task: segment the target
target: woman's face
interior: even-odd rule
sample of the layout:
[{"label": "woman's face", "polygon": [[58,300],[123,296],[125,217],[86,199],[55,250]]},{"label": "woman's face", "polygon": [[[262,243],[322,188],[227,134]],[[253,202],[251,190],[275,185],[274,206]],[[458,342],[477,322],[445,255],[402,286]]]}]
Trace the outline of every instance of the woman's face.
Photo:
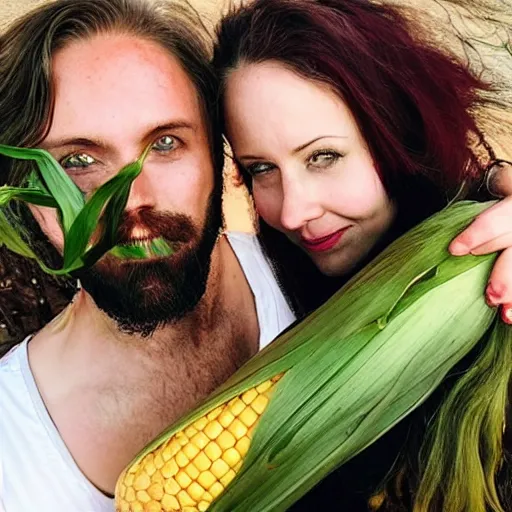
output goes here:
[{"label": "woman's face", "polygon": [[227,77],[225,101],[227,134],[238,162],[252,177],[254,201],[259,214],[269,225],[283,233],[306,252],[322,272],[328,275],[342,275],[350,270],[365,257],[390,226],[395,216],[395,206],[389,199],[378,175],[368,148],[350,111],[344,102],[326,86],[303,78],[277,62],[270,61],[264,63],[243,65]]}]

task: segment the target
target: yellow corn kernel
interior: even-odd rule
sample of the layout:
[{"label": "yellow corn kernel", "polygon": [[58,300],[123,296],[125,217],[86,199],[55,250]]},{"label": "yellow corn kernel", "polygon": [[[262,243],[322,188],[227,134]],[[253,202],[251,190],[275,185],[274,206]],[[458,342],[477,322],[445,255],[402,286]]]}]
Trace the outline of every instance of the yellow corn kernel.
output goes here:
[{"label": "yellow corn kernel", "polygon": [[249,449],[250,443],[250,439],[245,436],[240,439],[239,440],[235,446],[235,447],[242,457],[246,455]]},{"label": "yellow corn kernel", "polygon": [[206,490],[197,483],[198,482],[194,482],[188,487],[187,491],[191,498],[197,502],[199,502],[201,499],[205,491]]},{"label": "yellow corn kernel", "polygon": [[215,419],[219,416],[223,409],[223,407],[221,406],[219,407],[218,407],[209,413],[206,416],[209,421],[213,421]]},{"label": "yellow corn kernel", "polygon": [[125,484],[127,488],[129,488],[133,486],[133,481],[134,483],[135,475],[132,473],[128,473],[130,474],[127,474],[124,480],[124,484]]},{"label": "yellow corn kernel", "polygon": [[225,409],[219,416],[217,419],[222,426],[226,428],[228,427],[235,418],[235,416],[227,409]]},{"label": "yellow corn kernel", "polygon": [[257,392],[260,394],[262,394],[272,387],[272,382],[269,380],[267,380],[256,387]]},{"label": "yellow corn kernel", "polygon": [[193,463],[190,463],[185,469],[185,471],[192,480],[196,480],[200,473],[199,471]]},{"label": "yellow corn kernel", "polygon": [[184,471],[180,471],[175,477],[176,482],[180,485],[182,489],[186,488],[191,484],[192,480]]},{"label": "yellow corn kernel", "polygon": [[223,451],[224,451],[235,446],[236,442],[236,440],[232,433],[227,430],[225,430],[217,437],[216,442]]},{"label": "yellow corn kernel", "polygon": [[228,429],[234,436],[237,439],[244,437],[248,430],[246,426],[237,418],[233,421],[233,422],[228,428]]},{"label": "yellow corn kernel", "polygon": [[136,494],[137,498],[137,502],[138,501],[144,504],[149,502],[151,501],[151,497],[149,495],[146,491],[138,491]]},{"label": "yellow corn kernel", "polygon": [[139,502],[135,501],[137,502],[133,502],[131,505],[132,512],[144,512],[144,510],[143,505]]},{"label": "yellow corn kernel", "polygon": [[222,459],[232,468],[237,465],[240,460],[241,460],[241,456],[239,452],[234,448],[228,448],[230,449],[226,450],[222,456]]},{"label": "yellow corn kernel", "polygon": [[253,388],[245,392],[241,397],[242,401],[247,405],[251,404],[254,399],[258,396],[258,392],[257,390]]},{"label": "yellow corn kernel", "polygon": [[140,467],[140,462],[139,462],[130,467],[130,470],[129,468],[128,473],[136,473]]},{"label": "yellow corn kernel", "polygon": [[220,479],[221,484],[226,488],[236,475],[235,471],[231,469]]},{"label": "yellow corn kernel", "polygon": [[200,450],[202,450],[210,441],[210,440],[207,435],[203,432],[199,432],[192,438],[191,439],[191,443],[192,443]]},{"label": "yellow corn kernel", "polygon": [[199,419],[192,425],[199,431],[202,431],[207,424],[208,424],[208,420],[207,417],[203,417]]},{"label": "yellow corn kernel", "polygon": [[144,512],[161,512],[162,510],[161,504],[157,501],[149,501],[151,502],[145,504],[144,507]]},{"label": "yellow corn kernel", "polygon": [[176,497],[167,494],[162,498],[161,503],[162,507],[165,512],[174,512],[179,510],[180,508],[180,504]]},{"label": "yellow corn kernel", "polygon": [[221,449],[219,447],[216,443],[212,441],[205,447],[204,452],[212,462],[216,460],[221,457],[222,453]]},{"label": "yellow corn kernel", "polygon": [[164,489],[166,494],[171,495],[176,495],[181,489],[181,487],[178,483],[174,478],[170,478],[168,479],[167,479],[164,485]]},{"label": "yellow corn kernel", "polygon": [[206,455],[205,453],[201,452],[200,452],[193,461],[193,463],[198,470],[202,472],[208,470],[211,466],[212,462],[211,461]]},{"label": "yellow corn kernel", "polygon": [[148,488],[147,492],[150,497],[154,500],[159,501],[163,498],[164,494],[164,490],[163,485],[159,484],[153,484]]},{"label": "yellow corn kernel", "polygon": [[223,429],[222,425],[216,420],[213,420],[207,425],[203,431],[210,440],[214,440],[222,433]]},{"label": "yellow corn kernel", "polygon": [[215,482],[210,488],[209,491],[211,495],[215,498],[224,490],[223,486],[219,482]]},{"label": "yellow corn kernel", "polygon": [[217,481],[216,477],[209,471],[203,471],[199,476],[197,481],[203,488],[208,489]]},{"label": "yellow corn kernel", "polygon": [[185,434],[189,439],[194,436],[197,432],[196,428],[194,426],[190,426],[186,428],[184,432]]},{"label": "yellow corn kernel", "polygon": [[145,473],[140,473],[135,478],[133,486],[136,491],[146,490],[151,484],[151,480],[149,476]]},{"label": "yellow corn kernel", "polygon": [[127,502],[123,500],[120,500],[119,502],[119,506],[120,512],[130,512],[130,504]]},{"label": "yellow corn kernel", "polygon": [[135,491],[133,487],[129,487],[131,488],[127,488],[127,490],[125,496],[126,501],[130,503],[135,501],[136,500],[136,496]]},{"label": "yellow corn kernel", "polygon": [[191,507],[195,505],[195,503],[185,490],[183,490],[179,492],[177,497],[179,502],[182,507],[185,507],[189,506]]},{"label": "yellow corn kernel", "polygon": [[175,459],[176,462],[179,467],[182,468],[186,467],[189,463],[190,462],[188,458],[183,452],[184,451],[181,451],[176,454]]},{"label": "yellow corn kernel", "polygon": [[251,407],[256,413],[261,415],[264,411],[267,406],[269,399],[264,395],[260,395],[251,403]]},{"label": "yellow corn kernel", "polygon": [[172,440],[165,448],[162,454],[164,461],[168,461],[169,460],[176,455],[181,448],[181,445],[174,439],[172,439]]},{"label": "yellow corn kernel", "polygon": [[258,419],[258,415],[257,414],[251,407],[247,407],[239,416],[240,421],[246,426],[248,427],[252,427]]},{"label": "yellow corn kernel", "polygon": [[174,459],[171,459],[165,464],[161,471],[162,475],[167,479],[172,477],[176,475],[179,471],[179,467]]},{"label": "yellow corn kernel", "polygon": [[176,437],[177,442],[179,443],[181,447],[186,445],[189,441],[188,435],[187,437],[184,432],[178,432],[175,437]]},{"label": "yellow corn kernel", "polygon": [[231,412],[234,416],[238,416],[245,408],[246,407],[243,401],[241,400],[237,397],[230,402],[229,408]]},{"label": "yellow corn kernel", "polygon": [[155,455],[154,462],[156,469],[160,469],[164,466],[165,462],[163,459],[162,455],[163,454],[159,453]]},{"label": "yellow corn kernel", "polygon": [[214,461],[210,470],[213,475],[219,479],[223,477],[230,469],[227,463],[221,459],[217,459],[219,460]]},{"label": "yellow corn kernel", "polygon": [[152,483],[155,484],[159,484],[163,485],[165,481],[165,479],[161,472],[159,471],[157,471],[151,478]]},{"label": "yellow corn kernel", "polygon": [[210,506],[210,502],[206,501],[200,501],[198,504],[198,508],[199,512],[203,512],[207,511],[208,507]]},{"label": "yellow corn kernel", "polygon": [[184,446],[182,450],[189,460],[189,461],[196,457],[200,450],[194,443],[191,442]]}]

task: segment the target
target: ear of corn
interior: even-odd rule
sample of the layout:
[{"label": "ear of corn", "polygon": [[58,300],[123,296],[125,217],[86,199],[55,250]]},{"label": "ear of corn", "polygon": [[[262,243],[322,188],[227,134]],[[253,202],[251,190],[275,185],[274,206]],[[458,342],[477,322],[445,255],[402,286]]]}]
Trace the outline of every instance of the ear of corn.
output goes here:
[{"label": "ear of corn", "polygon": [[[51,155],[44,150],[31,148],[22,148],[0,145],[0,154],[11,158],[34,161],[38,167],[40,175],[34,172],[28,178],[25,187],[0,186],[0,236],[0,244],[26,257],[36,259],[45,272],[57,275],[68,274],[82,267],[91,266],[106,253],[114,249],[113,254],[118,257],[143,258],[156,255],[165,256],[173,253],[171,248],[164,239],[153,240],[148,247],[116,246],[116,237],[120,219],[126,205],[132,183],[142,170],[144,160],[150,148],[149,146],[138,160],[126,166],[110,180],[97,189],[88,201]],[[22,236],[23,226],[11,224],[5,209],[11,201],[17,200],[36,205],[57,208],[64,236],[63,266],[59,269],[48,268],[32,251]],[[91,239],[101,221],[103,232],[96,242],[92,244]]]},{"label": "ear of corn", "polygon": [[[477,214],[490,205],[466,202],[453,205],[421,224],[393,244],[322,307],[297,326],[284,334],[249,362],[199,408],[168,429],[136,457],[133,463],[120,477],[116,491],[117,510],[248,512],[283,511],[335,468],[369,445],[427,398],[454,364],[469,352],[490,326],[496,313],[485,305],[483,291],[495,256],[453,258],[447,251],[448,244]],[[246,425],[248,452],[237,451],[241,458],[234,465],[217,463],[222,469],[214,479],[202,476],[217,460],[228,461],[234,440],[226,433],[232,431],[216,419],[230,413],[232,405],[244,401],[243,396],[258,396],[258,388],[263,389],[272,381],[272,393],[266,397],[266,406],[251,416],[252,426]],[[198,426],[214,421],[213,438],[206,433],[205,447],[189,448]],[[177,452],[166,462],[177,471],[165,473],[161,458],[171,445]],[[222,437],[230,441],[213,453],[206,453],[206,445]],[[204,462],[204,466],[188,471],[182,452],[188,460]],[[183,467],[188,478],[176,478]],[[135,482],[147,484],[147,489],[138,489]]]}]

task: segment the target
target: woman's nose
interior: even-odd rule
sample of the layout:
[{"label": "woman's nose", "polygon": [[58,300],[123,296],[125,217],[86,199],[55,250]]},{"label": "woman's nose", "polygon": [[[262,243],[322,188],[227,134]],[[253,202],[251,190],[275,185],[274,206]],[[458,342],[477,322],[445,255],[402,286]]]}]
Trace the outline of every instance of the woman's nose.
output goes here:
[{"label": "woman's nose", "polygon": [[293,231],[300,229],[306,223],[319,217],[323,214],[323,209],[313,187],[305,181],[286,179],[282,186],[283,188],[281,216],[281,224],[286,230]]}]

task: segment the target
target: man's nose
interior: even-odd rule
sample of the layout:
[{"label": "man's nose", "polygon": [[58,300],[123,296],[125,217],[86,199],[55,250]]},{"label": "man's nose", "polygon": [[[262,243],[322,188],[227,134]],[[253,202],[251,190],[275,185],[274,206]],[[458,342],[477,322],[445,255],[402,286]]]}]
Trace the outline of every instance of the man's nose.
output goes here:
[{"label": "man's nose", "polygon": [[135,210],[144,207],[154,207],[156,202],[156,193],[155,186],[146,166],[144,166],[141,172],[132,183],[129,196],[126,207],[126,211]]},{"label": "man's nose", "polygon": [[285,179],[282,185],[283,200],[281,212],[281,224],[287,230],[294,231],[300,228],[309,221],[319,218],[323,213],[323,208],[317,198],[313,187],[306,182],[298,179]]}]

